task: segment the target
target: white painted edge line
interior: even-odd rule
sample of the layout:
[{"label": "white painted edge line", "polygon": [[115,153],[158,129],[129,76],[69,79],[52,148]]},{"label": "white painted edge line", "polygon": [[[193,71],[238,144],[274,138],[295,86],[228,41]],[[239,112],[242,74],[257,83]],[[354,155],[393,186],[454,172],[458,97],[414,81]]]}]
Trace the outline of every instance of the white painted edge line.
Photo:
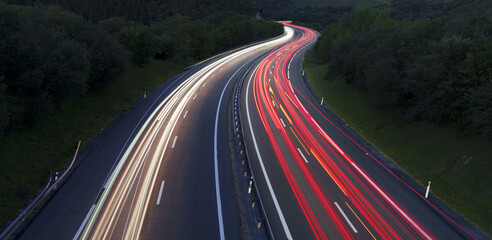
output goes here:
[{"label": "white painted edge line", "polygon": [[298,147],[297,149],[298,151],[306,163],[308,163],[308,161],[302,152]]},{"label": "white painted edge line", "polygon": [[290,71],[287,71],[287,77],[290,81],[290,73],[289,75]]},{"label": "white painted edge line", "polygon": [[253,58],[244,63],[240,68],[238,68],[227,82],[224,87],[221,94],[218,102],[215,121],[214,142],[214,159],[215,181],[215,185],[217,204],[218,218],[220,238],[221,240],[225,240],[225,236],[223,218],[221,198],[220,191],[219,172],[218,165],[218,128],[219,116],[222,100],[224,96],[226,90],[229,84],[234,77],[246,64],[250,62]]},{"label": "white painted edge line", "polygon": [[[81,225],[81,226],[85,226],[96,206],[95,204],[93,205],[92,205],[89,211]],[[83,227],[79,227],[79,229],[78,230],[73,238],[73,240],[78,240],[81,233],[82,233]]]},{"label": "white painted edge line", "polygon": [[178,136],[175,136],[172,146],[173,149],[175,146],[175,144],[177,140]]},{"label": "white painted edge line", "polygon": [[344,218],[348,223],[352,229],[355,233],[359,233],[358,232],[353,225],[346,215],[340,207],[337,202],[334,202],[334,203],[340,212],[343,216]]},{"label": "white painted edge line", "polygon": [[186,117],[188,113],[188,111],[186,111],[183,117],[183,119],[186,118]]},{"label": "white painted edge line", "polygon": [[[253,142],[258,159],[266,182],[271,196],[278,214],[278,216],[280,220],[287,239],[292,240],[293,238],[290,232],[289,228],[287,224],[284,216],[280,207],[272,186],[267,173],[261,156],[259,150],[256,140],[256,139],[252,126],[250,115],[249,107],[249,103],[247,99],[246,100],[246,110],[249,127],[252,136]],[[248,83],[246,91],[246,97],[250,96],[249,95],[249,91],[251,84],[251,80],[254,74],[252,74]]]},{"label": "white painted edge line", "polygon": [[280,118],[280,120],[282,124],[284,127],[285,129],[286,126],[282,118]]},{"label": "white painted edge line", "polygon": [[156,203],[156,205],[160,205],[160,203],[162,195],[163,189],[165,184],[165,180],[162,180],[158,196]]}]

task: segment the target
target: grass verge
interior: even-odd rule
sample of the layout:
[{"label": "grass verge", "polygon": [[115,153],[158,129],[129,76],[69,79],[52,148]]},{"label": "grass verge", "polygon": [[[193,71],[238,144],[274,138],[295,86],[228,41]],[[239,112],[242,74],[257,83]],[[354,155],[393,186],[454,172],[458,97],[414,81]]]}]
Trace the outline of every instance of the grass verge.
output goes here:
[{"label": "grass verge", "polygon": [[421,183],[432,181],[431,191],[468,219],[475,223],[488,233],[492,233],[492,166],[491,162],[492,154],[492,141],[473,136],[465,136],[456,130],[433,123],[424,121],[407,122],[399,116],[388,111],[375,109],[373,98],[366,93],[358,90],[339,79],[326,80],[327,66],[315,61],[313,56],[307,55],[307,62],[305,68],[306,73],[312,86],[320,97],[324,97],[326,104],[341,118],[362,136]]},{"label": "grass verge", "polygon": [[119,79],[106,88],[93,91],[76,98],[62,106],[62,111],[55,114],[41,116],[33,128],[20,131],[9,136],[0,138],[0,229],[4,227],[7,221],[12,220],[17,216],[18,210],[26,206],[29,199],[34,199],[37,190],[42,188],[48,181],[50,170],[56,171],[62,169],[71,157],[79,139],[82,139],[82,146],[95,136],[121,113],[131,108],[132,104],[141,97],[144,92],[150,90],[159,84],[182,71],[183,66],[172,62],[152,60],[141,68],[131,65]]}]

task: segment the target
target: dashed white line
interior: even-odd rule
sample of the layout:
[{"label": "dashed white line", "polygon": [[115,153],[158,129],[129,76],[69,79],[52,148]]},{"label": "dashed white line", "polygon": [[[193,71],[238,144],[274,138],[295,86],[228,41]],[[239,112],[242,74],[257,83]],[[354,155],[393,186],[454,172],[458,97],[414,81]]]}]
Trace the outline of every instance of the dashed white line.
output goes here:
[{"label": "dashed white line", "polygon": [[334,202],[334,203],[340,212],[343,216],[344,218],[348,223],[352,229],[355,233],[359,233],[358,232],[353,225],[346,215],[340,207],[337,202]]},{"label": "dashed white line", "polygon": [[193,101],[197,96],[196,94],[193,98]]},{"label": "dashed white line", "polygon": [[188,111],[186,111],[183,117],[183,119],[186,118],[186,117],[188,113]]},{"label": "dashed white line", "polygon": [[202,86],[203,87],[205,87],[207,83],[206,81]]},{"label": "dashed white line", "polygon": [[281,117],[280,120],[283,126],[286,127],[286,126],[283,120],[282,119]]},{"label": "dashed white line", "polygon": [[160,205],[160,203],[162,195],[163,189],[165,184],[165,180],[162,180],[158,196],[156,203],[156,205]]},{"label": "dashed white line", "polygon": [[276,106],[274,100],[272,100],[273,106],[275,107]]},{"label": "dashed white line", "polygon": [[298,147],[297,149],[298,151],[306,163],[308,163],[308,161],[302,152]]},{"label": "dashed white line", "polygon": [[177,140],[178,136],[175,136],[172,146],[172,148],[174,148]]},{"label": "dashed white line", "polygon": [[[253,143],[264,177],[273,202],[276,209],[283,229],[287,239],[291,240],[293,238],[291,234],[282,211],[280,207],[274,191],[267,172],[264,165],[258,146],[252,125],[250,114],[249,106],[249,102],[250,101],[246,100],[246,109],[249,128],[252,136]],[[253,74],[252,74],[249,80],[246,91],[246,96],[250,96],[249,91],[251,85]]]}]

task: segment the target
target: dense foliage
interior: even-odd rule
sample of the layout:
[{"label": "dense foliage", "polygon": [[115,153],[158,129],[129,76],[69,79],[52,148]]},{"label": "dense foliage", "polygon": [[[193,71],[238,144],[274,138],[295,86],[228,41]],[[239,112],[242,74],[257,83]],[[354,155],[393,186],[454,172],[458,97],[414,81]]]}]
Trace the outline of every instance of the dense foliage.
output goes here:
[{"label": "dense foliage", "polygon": [[125,47],[132,52],[132,60],[137,64],[145,63],[152,56],[158,59],[171,59],[181,62],[189,60],[197,60],[206,58],[213,54],[241,45],[254,41],[280,35],[283,31],[282,25],[272,21],[265,21],[242,15],[235,15],[229,12],[219,12],[208,16],[203,20],[194,20],[190,17],[178,15],[175,15],[162,21],[154,21],[148,26],[131,21],[127,21],[120,17],[111,18],[99,21],[99,25],[116,36]]},{"label": "dense foliage", "polygon": [[54,7],[21,7],[0,3],[0,135],[17,126],[33,123],[34,117],[41,113],[51,112],[60,108],[62,102],[87,91],[92,88],[104,85],[113,80],[120,74],[123,68],[120,48],[116,41],[100,27],[70,13]]},{"label": "dense foliage", "polygon": [[[282,26],[272,21],[266,21],[228,11],[221,11],[201,17],[205,20],[199,20],[177,14],[168,18],[166,13],[153,15],[152,19],[165,19],[146,24],[130,20],[128,18],[140,19],[132,15],[132,1],[122,2],[120,9],[114,12],[109,11],[107,15],[88,16],[94,18],[116,15],[125,12],[129,14],[124,17],[113,17],[99,21],[98,25],[59,8],[36,5],[32,7],[21,7],[0,2],[0,136],[19,126],[33,125],[37,116],[43,113],[53,113],[61,109],[61,103],[96,87],[104,86],[118,77],[123,69],[124,53],[120,46],[124,46],[135,64],[140,65],[145,63],[152,57],[186,63],[206,58],[212,54],[250,42],[282,34]],[[78,12],[91,11],[95,14],[101,13],[88,5],[89,9],[79,9]],[[70,4],[77,1],[56,2],[63,6]],[[186,4],[181,4],[175,11],[186,9]],[[237,4],[236,9],[244,8],[244,4]],[[141,2],[138,4],[155,4],[156,2]],[[204,6],[203,12],[213,11]],[[25,4],[30,1],[17,1]]]},{"label": "dense foliage", "polygon": [[292,20],[293,23],[308,27],[318,30],[322,30],[327,25],[338,20],[341,17],[353,8],[350,6],[322,6],[314,7],[309,5],[307,6],[301,6],[297,0],[252,0],[258,7],[259,11],[265,19],[288,20]]},{"label": "dense foliage", "polygon": [[[436,4],[448,10],[438,14],[434,11],[414,11],[412,16],[423,16],[410,21],[404,16],[409,12],[406,6],[413,6],[406,1],[394,0],[391,11],[373,9],[369,7],[358,7],[337,22],[328,26],[318,44],[318,54],[320,59],[329,62],[329,79],[340,78],[360,88],[370,92],[377,98],[379,107],[391,109],[402,114],[408,120],[423,119],[456,126],[461,129],[488,137],[492,135],[492,3],[484,1],[469,2],[465,0],[458,0],[447,3]],[[467,9],[472,12],[463,13],[458,9]],[[399,16],[405,20],[399,20],[389,16]]]},{"label": "dense foliage", "polygon": [[237,14],[247,14],[252,15],[255,13],[255,9],[248,0],[188,0],[184,1],[180,0],[120,0],[116,1],[112,0],[7,0],[10,2],[23,5],[30,5],[36,3],[40,3],[59,6],[93,21],[97,21],[113,17],[122,17],[126,19],[147,24],[153,21],[160,21],[177,14],[189,16],[195,19],[201,19],[205,16],[221,11],[233,11]]}]

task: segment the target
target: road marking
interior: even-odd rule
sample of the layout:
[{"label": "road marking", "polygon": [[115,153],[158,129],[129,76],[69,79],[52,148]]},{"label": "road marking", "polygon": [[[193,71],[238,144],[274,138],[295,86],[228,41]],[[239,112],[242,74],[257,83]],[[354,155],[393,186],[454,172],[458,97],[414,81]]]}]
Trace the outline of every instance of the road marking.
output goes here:
[{"label": "road marking", "polygon": [[370,230],[369,230],[359,217],[350,206],[347,202],[345,202],[346,204],[353,213],[361,223],[364,227],[370,234],[373,238],[375,240],[377,240]]},{"label": "road marking", "polygon": [[183,117],[183,118],[187,118],[186,117],[188,113],[188,111],[186,111]]},{"label": "road marking", "polygon": [[290,73],[289,75],[290,71],[287,71],[287,77],[290,81]]},{"label": "road marking", "polygon": [[297,149],[298,151],[306,163],[308,163],[308,161],[302,152],[298,147]]},{"label": "road marking", "polygon": [[272,99],[273,106],[275,107],[276,106],[274,100]]},{"label": "road marking", "polygon": [[175,136],[172,146],[173,149],[175,146],[175,144],[177,140],[178,136]]},{"label": "road marking", "polygon": [[96,206],[96,204],[93,204],[85,218],[78,230],[76,234],[73,238],[73,240],[78,240],[80,235],[82,231],[84,226],[85,226]]},{"label": "road marking", "polygon": [[343,211],[340,207],[337,202],[334,202],[334,203],[343,216],[344,218],[348,223],[352,229],[355,233],[359,233],[357,231],[351,222]]},{"label": "road marking", "polygon": [[193,101],[197,96],[196,94],[193,98]]},{"label": "road marking", "polygon": [[214,78],[215,76],[215,74],[214,74],[209,78]]},{"label": "road marking", "polygon": [[160,205],[160,203],[162,195],[163,189],[165,184],[165,180],[162,180],[158,196],[157,200],[156,205]]},{"label": "road marking", "polygon": [[282,119],[281,117],[280,120],[283,126],[286,127],[286,126],[283,120]]},{"label": "road marking", "polygon": [[202,88],[206,86],[207,82],[205,82],[202,86]]},{"label": "road marking", "polygon": [[[129,148],[131,150],[136,143],[136,139],[138,139],[146,127],[149,123],[151,119],[166,101],[167,97],[163,100],[160,99],[167,91],[181,80],[190,70],[186,71],[181,76],[164,89],[158,97],[154,101],[152,104],[146,111],[134,128],[125,142],[123,147],[120,151],[111,168],[106,178],[102,187],[99,191],[94,202],[95,203],[100,199],[102,193],[103,194],[114,174],[119,171],[120,165],[123,159],[125,159]],[[82,233],[85,228],[88,221],[98,205],[94,204],[90,210],[87,215],[89,218],[81,224],[76,234],[73,239],[78,239]],[[147,115],[152,108],[159,100],[160,103],[148,117]],[[133,135],[138,127],[140,129],[134,137]],[[127,149],[126,147],[132,138],[132,135],[133,139],[131,142],[129,147]],[[168,95],[172,95],[176,90],[174,90]],[[146,119],[142,126],[139,124]],[[121,160],[120,158],[123,153],[125,152]],[[117,160],[120,159],[120,161]]]},{"label": "road marking", "polygon": [[222,72],[224,69],[225,68],[222,68],[218,71]]},{"label": "road marking", "polygon": [[214,144],[214,159],[215,181],[215,185],[217,204],[218,217],[220,237],[221,240],[225,240],[225,236],[223,218],[221,198],[220,189],[219,177],[218,160],[218,128],[219,116],[222,100],[224,96],[226,90],[229,84],[234,77],[245,65],[249,63],[253,59],[250,59],[239,68],[233,74],[224,87],[221,94],[218,102],[215,121]]},{"label": "road marking", "polygon": [[[259,149],[257,144],[255,135],[253,130],[250,115],[249,106],[249,102],[246,98],[247,119],[248,119],[249,128],[252,136],[253,142],[258,159],[268,188],[276,209],[287,239],[288,239],[292,240],[293,238],[290,232],[289,228],[287,224],[284,216],[280,207],[272,186],[267,173],[261,156],[259,152]],[[249,95],[249,91],[251,84],[251,80],[254,74],[252,74],[249,80],[246,91],[246,97],[251,96]]]}]

